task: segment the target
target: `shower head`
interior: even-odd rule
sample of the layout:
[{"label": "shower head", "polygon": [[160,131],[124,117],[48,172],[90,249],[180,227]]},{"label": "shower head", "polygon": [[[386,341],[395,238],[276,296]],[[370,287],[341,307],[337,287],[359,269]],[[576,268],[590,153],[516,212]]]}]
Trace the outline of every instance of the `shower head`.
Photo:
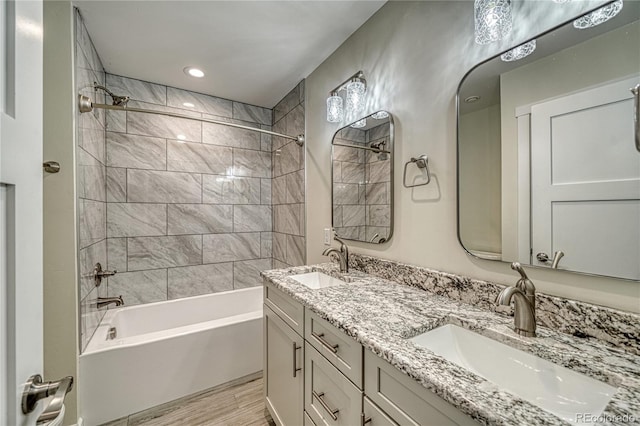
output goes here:
[{"label": "shower head", "polygon": [[94,82],[94,89],[101,90],[107,93],[112,99],[112,105],[125,107],[128,102],[131,98],[128,96],[120,96],[116,95],[104,86],[101,85],[96,82]]}]

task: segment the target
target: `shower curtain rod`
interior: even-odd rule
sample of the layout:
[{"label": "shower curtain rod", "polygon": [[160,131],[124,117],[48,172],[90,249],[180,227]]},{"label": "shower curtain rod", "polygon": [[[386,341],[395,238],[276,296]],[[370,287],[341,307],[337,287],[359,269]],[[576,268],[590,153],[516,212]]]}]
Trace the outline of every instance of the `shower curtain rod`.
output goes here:
[{"label": "shower curtain rod", "polygon": [[110,110],[134,112],[159,115],[196,121],[204,122],[249,130],[284,138],[294,140],[299,146],[303,146],[305,140],[304,133],[297,136],[292,136],[253,127],[227,122],[211,119],[195,117],[186,115],[168,112],[126,107],[126,106],[102,104],[100,103],[93,103],[89,97],[83,95],[79,95],[79,110],[81,113],[90,112],[95,108]]}]

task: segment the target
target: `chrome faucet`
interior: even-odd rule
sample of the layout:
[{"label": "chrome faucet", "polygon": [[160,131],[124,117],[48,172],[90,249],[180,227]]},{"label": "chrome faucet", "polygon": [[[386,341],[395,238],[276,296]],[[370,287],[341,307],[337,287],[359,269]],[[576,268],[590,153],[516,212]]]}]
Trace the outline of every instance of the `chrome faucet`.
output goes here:
[{"label": "chrome faucet", "polygon": [[111,304],[115,304],[115,306],[120,306],[124,305],[124,302],[121,295],[117,297],[98,297],[96,300],[96,305],[98,309],[107,306]]},{"label": "chrome faucet", "polygon": [[325,249],[322,254],[325,256],[328,256],[333,253],[337,255],[339,261],[340,267],[340,272],[347,273],[349,268],[348,264],[349,260],[349,251],[348,247],[344,241],[338,237],[334,231],[334,240],[338,241],[341,245],[340,250],[332,247]]},{"label": "chrome faucet", "polygon": [[521,277],[518,281],[515,286],[507,287],[501,291],[496,300],[496,303],[502,305],[510,305],[513,298],[515,304],[514,315],[514,320],[515,332],[522,336],[531,337],[536,337],[535,300],[535,287],[529,279],[518,261],[511,264],[512,269],[520,273]]}]

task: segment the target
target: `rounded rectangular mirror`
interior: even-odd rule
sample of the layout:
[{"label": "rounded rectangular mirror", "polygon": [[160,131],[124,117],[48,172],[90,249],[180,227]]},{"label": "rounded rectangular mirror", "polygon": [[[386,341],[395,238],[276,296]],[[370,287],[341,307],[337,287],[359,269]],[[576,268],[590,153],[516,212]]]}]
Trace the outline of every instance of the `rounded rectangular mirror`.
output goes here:
[{"label": "rounded rectangular mirror", "polygon": [[640,1],[609,2],[605,7],[623,7],[616,15],[596,25],[584,15],[476,66],[463,78],[458,91],[458,229],[460,242],[469,253],[480,258],[512,262],[640,281],[640,153],[635,146],[637,113],[631,89],[640,83]]},{"label": "rounded rectangular mirror", "polygon": [[393,153],[394,141],[393,120],[391,114],[385,111],[379,111],[360,119],[337,131],[334,135],[332,141],[332,226],[339,237],[343,239],[379,244],[389,241],[393,232]]}]

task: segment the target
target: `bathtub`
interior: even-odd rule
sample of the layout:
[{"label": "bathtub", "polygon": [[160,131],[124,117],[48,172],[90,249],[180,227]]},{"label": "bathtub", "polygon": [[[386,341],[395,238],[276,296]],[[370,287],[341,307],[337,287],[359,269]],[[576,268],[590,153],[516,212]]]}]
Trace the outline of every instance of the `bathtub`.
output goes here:
[{"label": "bathtub", "polygon": [[[262,286],[245,289],[130,307],[108,310],[83,354],[79,358],[78,386],[80,413],[85,426],[93,426],[122,417],[258,372],[262,369]],[[108,337],[114,326],[116,331],[113,340]]]}]

